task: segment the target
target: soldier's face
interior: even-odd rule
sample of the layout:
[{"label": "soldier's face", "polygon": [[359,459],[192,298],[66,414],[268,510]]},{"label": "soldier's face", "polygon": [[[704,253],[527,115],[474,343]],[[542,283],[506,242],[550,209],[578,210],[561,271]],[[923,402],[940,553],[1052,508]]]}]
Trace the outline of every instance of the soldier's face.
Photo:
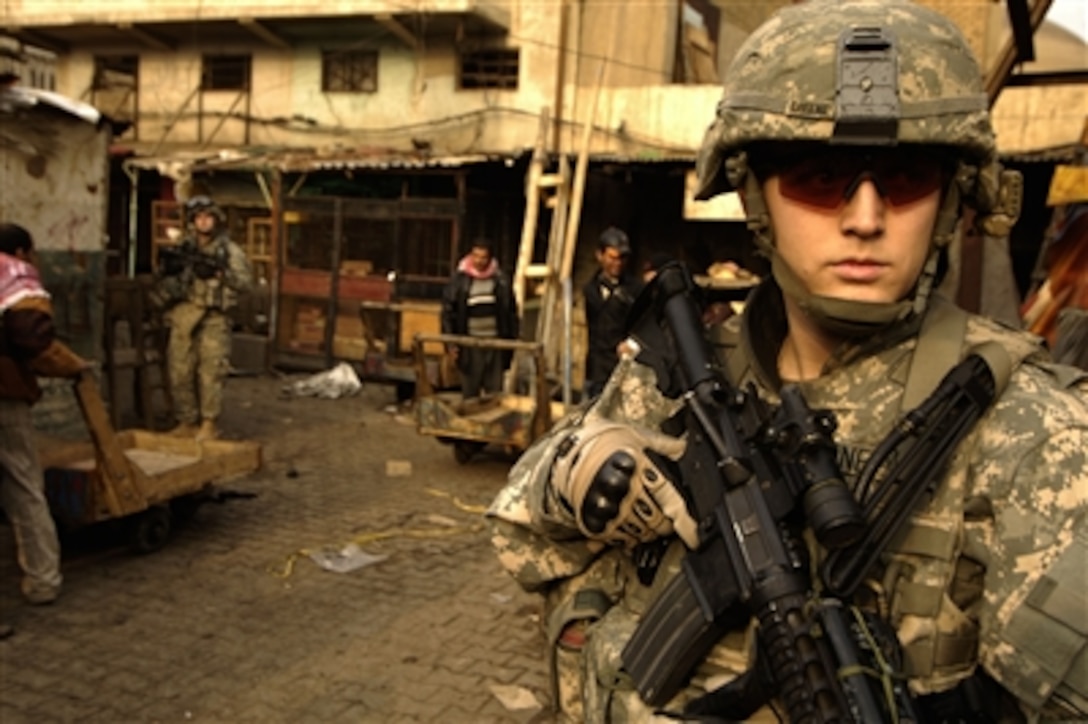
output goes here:
[{"label": "soldier's face", "polygon": [[195,214],[193,218],[193,224],[198,233],[205,234],[210,234],[215,228],[218,220],[214,214],[204,211],[200,211]]},{"label": "soldier's face", "polygon": [[781,167],[763,181],[763,189],[772,223],[777,252],[813,295],[863,302],[896,302],[906,297],[918,279],[927,257],[939,207],[941,190],[941,167],[908,168],[910,179],[897,175],[898,169],[885,166],[856,169],[853,164],[849,170],[853,177],[846,180],[846,174],[802,165]]}]

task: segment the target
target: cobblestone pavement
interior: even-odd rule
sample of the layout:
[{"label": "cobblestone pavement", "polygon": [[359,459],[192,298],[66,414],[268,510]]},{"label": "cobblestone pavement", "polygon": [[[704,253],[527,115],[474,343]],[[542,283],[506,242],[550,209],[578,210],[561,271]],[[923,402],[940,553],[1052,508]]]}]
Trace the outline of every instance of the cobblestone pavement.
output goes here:
[{"label": "cobblestone pavement", "polygon": [[[143,556],[128,551],[112,526],[81,529],[65,536],[62,597],[52,606],[31,607],[18,596],[16,556],[9,527],[0,527],[0,613],[17,628],[14,636],[0,643],[0,722],[66,722],[551,722],[537,598],[521,591],[499,567],[473,506],[486,506],[503,483],[512,459],[490,450],[466,465],[455,464],[451,449],[417,433],[405,419],[386,410],[395,400],[390,387],[368,384],[358,396],[339,400],[277,399],[282,380],[271,377],[229,379],[223,425],[227,437],[261,441],[265,460],[261,472],[219,486],[243,496],[204,506],[157,552]],[[353,541],[386,560],[343,574],[324,570],[299,551],[341,547]],[[534,699],[538,706],[511,709],[514,694]],[[368,533],[388,537],[367,542]]]}]

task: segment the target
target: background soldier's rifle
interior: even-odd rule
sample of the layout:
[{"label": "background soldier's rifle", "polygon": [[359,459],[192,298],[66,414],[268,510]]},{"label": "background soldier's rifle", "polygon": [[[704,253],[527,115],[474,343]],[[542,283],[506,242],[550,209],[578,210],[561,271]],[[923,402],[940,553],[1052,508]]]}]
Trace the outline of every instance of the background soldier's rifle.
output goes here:
[{"label": "background soldier's rifle", "polygon": [[[744,719],[773,697],[785,706],[790,722],[918,720],[903,678],[896,676],[895,634],[837,599],[816,597],[802,529],[807,525],[826,549],[844,552],[834,569],[852,579],[858,568],[844,561],[871,563],[934,484],[956,444],[993,398],[994,383],[987,366],[976,355],[954,370],[924,407],[927,412],[956,419],[952,432],[914,416],[869,466],[876,472],[895,454],[912,462],[905,472],[899,459],[889,475],[900,493],[891,506],[887,497],[863,511],[841,479],[835,460],[833,416],[809,408],[797,387],[788,384],[780,391],[781,405],[772,410],[751,387],[743,392],[731,386],[713,361],[701,327],[690,276],[678,264],[662,268],[632,312],[642,318],[632,332],[644,342],[644,360],[655,368],[663,392],[684,399],[682,420],[689,444],[679,463],[679,483],[699,524],[700,546],[684,557],[681,570],[649,607],[621,657],[645,701],[659,707],[671,699],[726,631],[758,619],[757,666],[738,682],[706,697],[693,711]],[[935,458],[925,446],[936,434],[946,443]],[[842,580],[835,580],[834,592],[846,593]]]},{"label": "background soldier's rifle", "polygon": [[164,276],[173,276],[181,274],[187,269],[191,269],[194,275],[200,279],[209,279],[227,270],[229,262],[226,250],[221,245],[217,245],[214,253],[205,253],[192,244],[184,242],[178,245],[162,246],[159,250],[159,260],[161,272]]}]

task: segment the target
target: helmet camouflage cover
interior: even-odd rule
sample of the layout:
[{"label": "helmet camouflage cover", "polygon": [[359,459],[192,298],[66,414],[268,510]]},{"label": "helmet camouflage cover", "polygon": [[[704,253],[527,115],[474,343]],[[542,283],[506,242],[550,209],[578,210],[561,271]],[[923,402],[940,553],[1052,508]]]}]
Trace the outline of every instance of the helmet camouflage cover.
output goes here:
[{"label": "helmet camouflage cover", "polygon": [[796,141],[873,145],[922,144],[952,147],[976,164],[994,158],[996,150],[980,68],[962,34],[951,21],[933,10],[902,0],[813,0],[783,8],[746,39],[729,68],[715,121],[707,131],[697,162],[699,185],[696,198],[705,199],[737,187],[739,181],[727,174],[726,161],[740,150],[757,142]]},{"label": "helmet camouflage cover", "polygon": [[186,219],[191,222],[198,213],[207,213],[211,214],[220,222],[224,220],[225,216],[222,210],[219,206],[211,197],[201,194],[189,198],[185,203]]},{"label": "helmet camouflage cover", "polygon": [[[759,250],[771,258],[772,275],[785,292],[822,325],[847,336],[861,336],[911,316],[916,318],[925,308],[938,273],[940,254],[954,239],[963,202],[976,210],[975,224],[987,235],[1006,236],[1019,215],[1023,181],[1017,172],[1001,170],[979,65],[959,29],[944,15],[906,0],[812,0],[782,8],[744,41],[730,67],[715,120],[707,132],[697,160],[698,200],[738,188],[744,190],[747,221]],[[749,170],[749,151],[757,157],[767,145],[799,142],[849,146],[919,145],[944,148],[955,169],[942,195],[926,264],[909,298],[892,302],[870,302],[814,296],[775,251],[774,235],[759,180]]]}]

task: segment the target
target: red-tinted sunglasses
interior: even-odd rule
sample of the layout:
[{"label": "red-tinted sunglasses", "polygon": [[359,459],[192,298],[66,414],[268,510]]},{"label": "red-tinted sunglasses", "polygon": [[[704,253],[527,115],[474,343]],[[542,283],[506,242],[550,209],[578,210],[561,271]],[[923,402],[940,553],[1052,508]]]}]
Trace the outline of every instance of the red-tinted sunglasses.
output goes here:
[{"label": "red-tinted sunglasses", "polygon": [[837,209],[855,194],[863,181],[870,180],[882,197],[895,207],[916,202],[941,188],[947,177],[947,166],[936,154],[918,149],[899,148],[891,149],[868,149],[860,154],[858,149],[822,149],[805,155],[778,157],[754,164],[760,177],[778,176],[779,190],[784,197],[800,203],[824,209]]}]

